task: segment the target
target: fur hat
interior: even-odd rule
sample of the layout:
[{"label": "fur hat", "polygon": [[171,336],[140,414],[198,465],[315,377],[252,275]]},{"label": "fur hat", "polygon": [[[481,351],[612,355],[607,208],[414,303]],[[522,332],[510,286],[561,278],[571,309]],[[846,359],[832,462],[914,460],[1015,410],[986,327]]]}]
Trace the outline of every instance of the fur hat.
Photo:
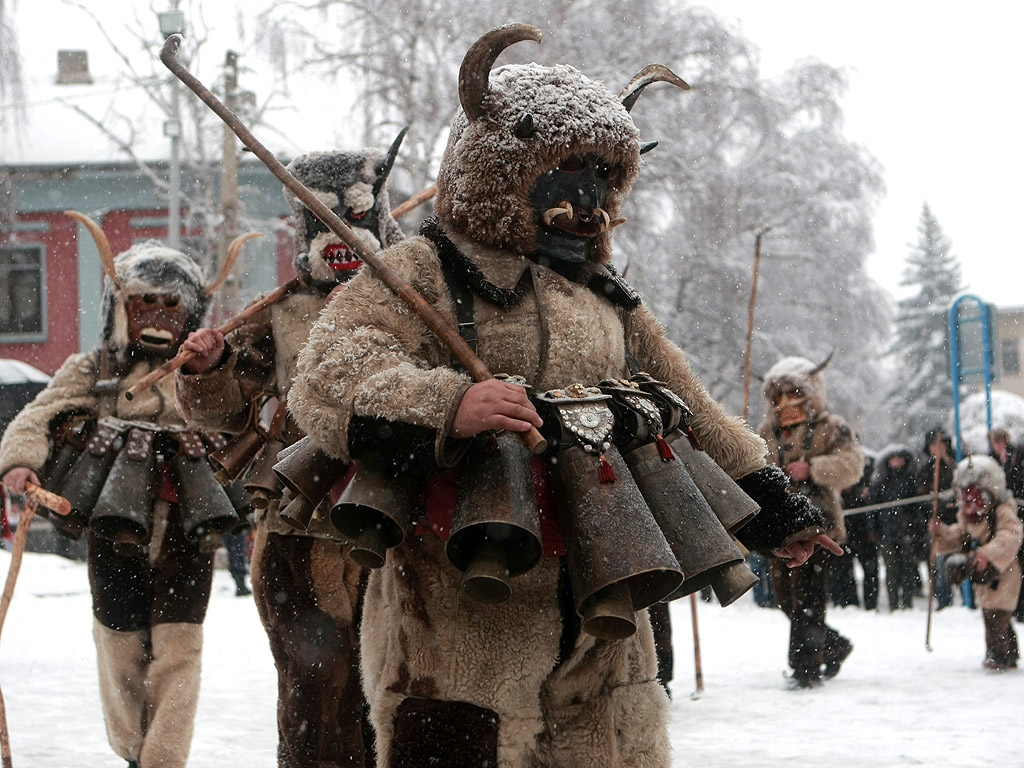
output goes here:
[{"label": "fur hat", "polygon": [[994,458],[982,455],[972,455],[960,461],[954,473],[953,486],[958,489],[962,489],[974,484],[980,485],[983,489],[989,492],[997,505],[1006,501],[1011,497],[1007,488],[1004,470]]},{"label": "fur hat", "polygon": [[[823,370],[828,361],[817,365],[805,358],[796,356],[781,358],[768,371],[763,378],[763,395],[769,403],[774,403],[782,393],[793,393],[798,390],[806,397],[804,408],[807,417],[812,419],[827,410],[826,384]],[[773,420],[776,415],[773,409],[769,409],[769,419]]]},{"label": "fur hat", "polygon": [[[404,240],[404,234],[392,216],[387,181],[404,134],[404,129],[387,152],[372,147],[357,151],[332,151],[312,152],[298,156],[289,163],[288,170],[341,218],[375,251]],[[311,211],[285,186],[285,197],[294,214],[295,228],[296,271],[321,274],[309,263],[312,238],[309,229]],[[333,233],[323,233],[335,240]]]},{"label": "fur hat", "polygon": [[126,353],[129,343],[126,303],[128,297],[147,293],[176,294],[187,314],[185,333],[201,327],[208,305],[203,272],[199,265],[186,254],[152,239],[134,244],[114,259],[114,265],[121,286],[116,290],[108,278],[104,283],[102,340],[109,350],[120,358]]},{"label": "fur hat", "polygon": [[[529,197],[538,177],[571,156],[596,155],[615,168],[604,208],[613,220],[617,217],[622,200],[638,174],[641,149],[639,133],[628,111],[641,88],[657,79],[688,86],[663,67],[657,77],[630,81],[634,87],[624,98],[570,66],[508,65],[490,72],[490,66],[504,47],[521,40],[540,40],[540,31],[526,25],[509,25],[487,33],[468,51],[460,73],[460,111],[455,116],[439,171],[435,209],[442,223],[481,243],[525,254],[536,250],[536,214]],[[601,263],[611,260],[610,229],[595,237],[588,258]]]}]

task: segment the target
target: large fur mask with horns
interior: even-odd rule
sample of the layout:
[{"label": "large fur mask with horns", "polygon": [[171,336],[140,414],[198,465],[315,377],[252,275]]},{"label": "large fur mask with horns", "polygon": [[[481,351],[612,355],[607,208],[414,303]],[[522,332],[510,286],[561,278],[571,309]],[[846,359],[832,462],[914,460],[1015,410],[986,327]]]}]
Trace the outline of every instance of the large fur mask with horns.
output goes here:
[{"label": "large fur mask with horns", "polygon": [[108,350],[122,361],[128,356],[172,357],[188,333],[200,327],[206,313],[208,301],[203,273],[198,263],[182,252],[152,240],[137,243],[112,261],[117,275],[116,286],[109,278],[105,283],[103,298],[103,340]]},{"label": "large fur mask with horns", "polygon": [[782,358],[772,366],[764,376],[763,394],[769,405],[768,420],[776,426],[797,423],[786,418],[785,408],[802,410],[804,418],[798,420],[813,420],[827,410],[826,384],[823,371],[832,358],[831,353],[823,362],[816,364],[806,358],[794,356]]},{"label": "large fur mask with horns", "polygon": [[[391,216],[387,181],[405,132],[404,128],[387,152],[371,148],[358,151],[331,151],[308,153],[295,158],[288,166],[288,170],[341,218],[371,250],[376,251],[399,242],[404,236],[395,219]],[[355,253],[332,232],[286,187],[284,195],[294,214],[295,226],[296,271],[312,282],[328,290],[337,284],[351,278],[361,263]]]},{"label": "large fur mask with horns", "polygon": [[640,155],[644,148],[629,111],[642,89],[651,82],[666,81],[685,89],[689,86],[668,69],[656,64],[641,71],[619,95],[570,66],[507,65],[490,72],[496,57],[509,45],[524,40],[540,41],[540,31],[527,24],[512,24],[488,32],[470,48],[462,64],[458,85],[462,109],[455,117],[439,172],[435,209],[444,226],[479,242],[525,254],[568,246],[573,261],[607,262],[611,259],[610,232],[617,220],[621,201],[638,174]]}]

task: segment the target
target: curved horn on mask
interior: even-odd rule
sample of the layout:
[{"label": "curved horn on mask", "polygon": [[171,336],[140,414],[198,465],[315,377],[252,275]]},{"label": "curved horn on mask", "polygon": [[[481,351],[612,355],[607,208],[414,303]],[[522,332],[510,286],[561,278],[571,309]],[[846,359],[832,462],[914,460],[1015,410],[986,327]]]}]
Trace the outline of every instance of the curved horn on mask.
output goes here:
[{"label": "curved horn on mask", "polygon": [[690,86],[666,66],[659,64],[652,64],[647,66],[633,77],[619,95],[623,105],[627,111],[630,111],[641,93],[645,87],[655,82],[668,82],[685,90],[689,90]]},{"label": "curved horn on mask", "polygon": [[231,241],[226,250],[224,259],[216,278],[208,284],[204,289],[205,296],[209,297],[226,282],[241,252],[242,246],[249,240],[258,237],[263,237],[262,233],[256,232],[249,232],[237,236]]},{"label": "curved horn on mask", "polygon": [[823,370],[832,360],[835,353],[835,349],[833,349],[823,361],[808,372],[807,376],[813,376],[817,374]]},{"label": "curved horn on mask", "polygon": [[376,196],[384,185],[390,173],[397,156],[400,147],[409,127],[405,126],[400,132],[390,147],[384,160],[379,163],[375,170],[376,174],[376,180],[373,186],[373,195]]},{"label": "curved horn on mask", "polygon": [[459,76],[459,96],[461,105],[469,121],[473,122],[485,113],[482,103],[488,91],[489,72],[496,59],[504,49],[517,42],[529,39],[539,43],[542,38],[541,31],[532,25],[517,23],[496,28],[483,35],[468,51],[461,66]]},{"label": "curved horn on mask", "polygon": [[81,223],[87,228],[94,240],[98,250],[103,270],[116,291],[121,288],[121,282],[116,272],[113,253],[106,234],[98,224],[86,215],[74,210],[65,210],[65,214]]}]

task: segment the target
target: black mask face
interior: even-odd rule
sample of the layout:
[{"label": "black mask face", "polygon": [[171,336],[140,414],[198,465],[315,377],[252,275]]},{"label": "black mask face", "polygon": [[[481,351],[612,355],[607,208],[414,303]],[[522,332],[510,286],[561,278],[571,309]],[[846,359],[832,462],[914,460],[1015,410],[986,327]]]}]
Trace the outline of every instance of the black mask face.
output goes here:
[{"label": "black mask face", "polygon": [[536,214],[537,230],[537,256],[575,264],[586,262],[590,242],[610,226],[608,214],[603,210],[608,192],[612,185],[613,167],[594,156],[581,157],[573,156],[563,161],[558,168],[545,172],[538,177],[530,196]]}]

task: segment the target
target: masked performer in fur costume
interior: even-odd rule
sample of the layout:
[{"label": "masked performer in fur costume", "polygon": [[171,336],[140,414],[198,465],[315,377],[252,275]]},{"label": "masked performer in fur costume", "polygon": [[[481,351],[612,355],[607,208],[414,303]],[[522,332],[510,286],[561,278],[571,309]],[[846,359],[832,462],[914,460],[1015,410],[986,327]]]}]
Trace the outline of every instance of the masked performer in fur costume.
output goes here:
[{"label": "masked performer in fur costume", "polygon": [[107,275],[103,298],[103,338],[99,349],[70,356],[46,387],[11,423],[0,446],[0,475],[15,492],[41,477],[44,486],[67,497],[74,508],[69,518],[53,520],[65,534],[78,538],[85,530],[102,706],[110,746],[133,767],[184,768],[189,754],[200,687],[202,631],[212,581],[212,551],[222,532],[239,523],[234,507],[213,475],[204,456],[220,437],[186,430],[174,402],[174,380],[168,377],[129,400],[123,393],[172,356],[185,336],[203,323],[209,292],[198,265],[186,254],[153,241],[137,243],[114,259],[101,229],[78,214],[95,235]]},{"label": "masked performer in fur costume", "polygon": [[972,456],[959,461],[954,475],[953,488],[957,494],[958,506],[956,521],[948,526],[935,517],[929,520],[929,529],[936,542],[936,552],[950,555],[945,563],[951,582],[958,585],[968,578],[972,581],[984,624],[986,653],[983,662],[984,669],[1000,671],[1016,668],[1019,660],[1018,640],[1011,621],[1021,587],[1021,567],[1018,554],[1022,541],[1022,524],[1017,511],[1017,501],[1007,487],[1005,472],[996,460],[987,456]]},{"label": "masked performer in fur costume", "polygon": [[[414,237],[381,255],[453,326],[458,325],[491,372],[522,376],[538,397],[567,419],[541,418],[524,386],[499,377],[474,383],[432,332],[371,272],[364,269],[321,315],[300,358],[288,405],[300,425],[331,455],[395,477],[404,488],[426,473],[423,513],[370,577],[362,618],[363,680],[377,737],[378,766],[669,766],[668,699],[657,679],[654,645],[646,612],[628,607],[616,639],[601,639],[580,629],[568,572],[575,538],[557,515],[573,500],[549,481],[556,472],[547,458],[534,457],[530,492],[545,496],[540,521],[545,556],[510,582],[504,603],[481,602],[462,593],[463,574],[451,562],[455,513],[487,515],[493,478],[474,471],[508,432],[544,426],[550,445],[562,446],[558,466],[571,454],[585,467],[578,480],[596,492],[625,487],[629,473],[607,439],[608,412],[592,384],[630,376],[628,358],[680,395],[693,411],[692,431],[725,470],[739,478],[764,509],[740,533],[750,547],[782,547],[799,562],[819,543],[836,546],[822,534],[821,517],[797,496],[786,495],[782,474],[765,466],[764,443],[712,400],[657,322],[611,269],[611,233],[621,201],[637,174],[642,144],[628,110],[644,86],[658,79],[683,83],[665,68],[644,71],[621,98],[569,66],[491,66],[505,46],[540,35],[532,26],[513,25],[489,32],[468,51],[460,76],[460,105],[440,168],[435,218]],[[359,480],[358,473],[331,513],[333,518]],[[615,551],[631,550],[634,541],[619,539]]]},{"label": "masked performer in fur costume", "polygon": [[[278,765],[284,768],[326,768],[330,766],[359,766],[372,761],[372,732],[367,721],[358,670],[357,606],[363,570],[343,554],[336,530],[318,516],[301,532],[281,519],[281,501],[274,500],[263,510],[257,510],[252,563],[252,583],[259,612],[269,638],[278,674]],[[303,434],[286,415],[285,406],[294,374],[296,358],[329,295],[353,276],[361,263],[292,193],[285,191],[295,219],[296,269],[303,286],[225,339],[211,328],[193,334],[184,346],[201,354],[177,373],[179,406],[191,424],[237,432],[244,429],[252,410],[267,394],[279,399],[278,410],[269,433],[278,448],[292,444]],[[377,150],[311,153],[298,157],[288,166],[292,174],[309,187],[375,250],[398,243],[404,236],[390,213],[386,181],[405,131],[385,154]],[[266,453],[278,450],[268,443]]]},{"label": "masked performer in fur costume", "polygon": [[[764,377],[763,393],[768,405],[768,413],[759,430],[768,445],[770,458],[789,476],[791,491],[805,495],[824,515],[829,536],[841,543],[847,539],[839,493],[861,476],[864,458],[858,440],[844,419],[828,410],[825,379],[821,371],[828,362],[817,365],[802,357],[786,357],[774,364]],[[795,684],[801,688],[820,684],[823,676],[834,677],[853,647],[850,641],[825,623],[828,595],[829,553],[820,550],[804,568],[790,569],[776,557],[771,564],[771,573],[778,603],[791,621],[789,660]]]}]

